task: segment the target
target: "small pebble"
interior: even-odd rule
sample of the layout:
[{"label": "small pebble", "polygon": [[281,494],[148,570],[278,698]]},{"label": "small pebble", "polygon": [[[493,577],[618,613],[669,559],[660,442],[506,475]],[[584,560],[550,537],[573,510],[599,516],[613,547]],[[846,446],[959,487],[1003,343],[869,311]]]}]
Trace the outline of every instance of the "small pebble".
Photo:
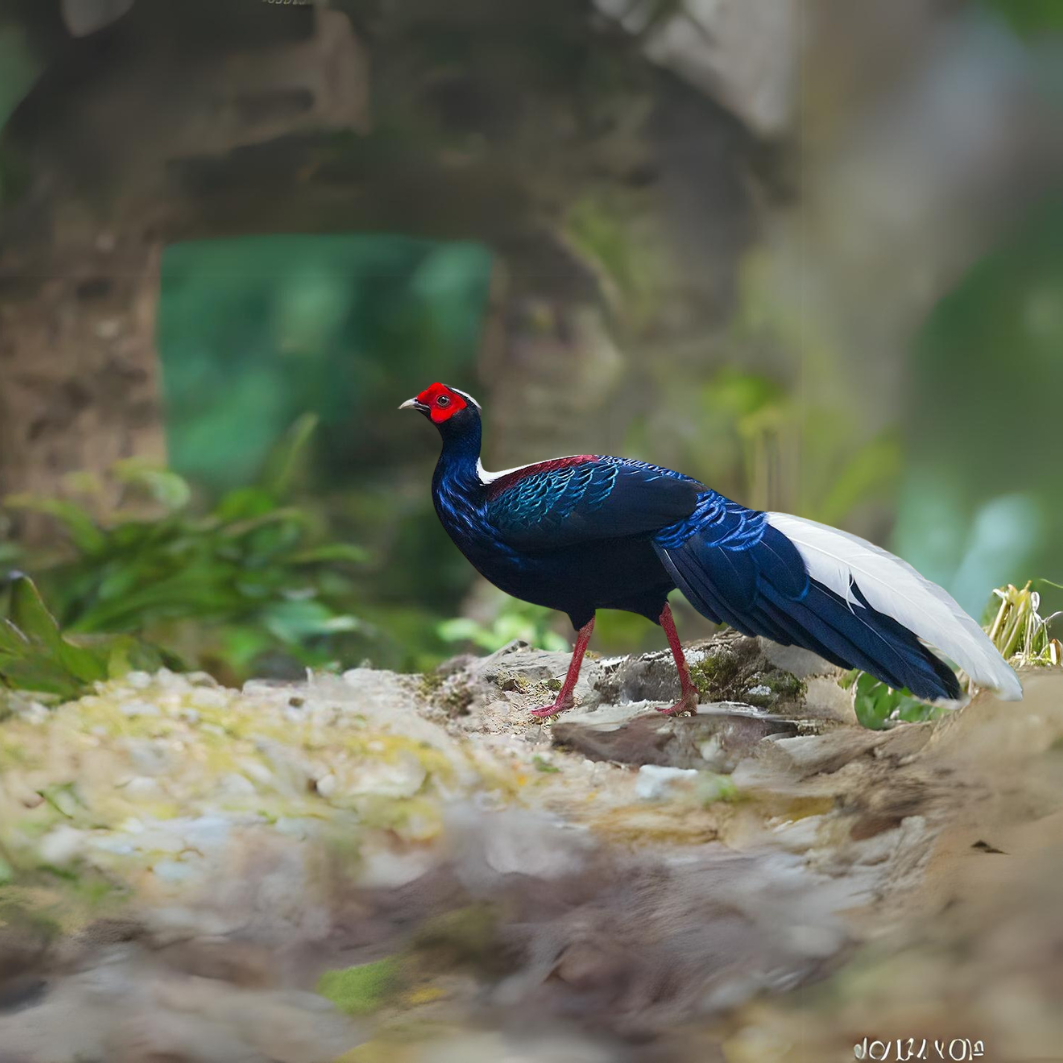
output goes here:
[{"label": "small pebble", "polygon": [[678,782],[691,782],[697,779],[699,772],[695,769],[684,769],[672,767],[652,765],[642,765],[639,770],[635,788],[636,795],[642,800],[649,801],[661,800],[668,797]]},{"label": "small pebble", "polygon": [[161,860],[153,864],[152,871],[159,880],[171,885],[178,885],[183,884],[196,875],[196,868],[187,862],[174,860]]},{"label": "small pebble", "polygon": [[145,776],[134,776],[120,788],[131,799],[156,798],[162,795],[162,788],[156,779]]},{"label": "small pebble", "polygon": [[152,716],[160,716],[160,710],[157,705],[142,701],[133,701],[120,704],[120,711],[127,717]]},{"label": "small pebble", "polygon": [[39,858],[43,863],[58,866],[67,864],[82,852],[86,838],[85,833],[70,826],[62,825],[54,829],[41,839],[37,850]]},{"label": "small pebble", "polygon": [[190,704],[199,709],[221,709],[227,707],[230,699],[227,692],[223,690],[205,687],[196,687],[187,699]]},{"label": "small pebble", "polygon": [[231,796],[251,796],[256,792],[253,783],[243,775],[235,772],[224,774],[220,781],[220,785],[223,792]]},{"label": "small pebble", "polygon": [[316,780],[315,784],[315,788],[318,794],[326,799],[332,797],[336,792],[338,786],[338,782],[334,774],[329,773]]}]

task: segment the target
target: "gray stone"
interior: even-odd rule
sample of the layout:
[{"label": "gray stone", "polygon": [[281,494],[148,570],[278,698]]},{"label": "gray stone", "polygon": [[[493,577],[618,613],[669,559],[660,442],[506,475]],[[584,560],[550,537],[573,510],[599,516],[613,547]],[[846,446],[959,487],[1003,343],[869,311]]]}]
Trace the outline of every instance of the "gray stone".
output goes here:
[{"label": "gray stone", "polygon": [[796,722],[764,713],[747,706],[720,704],[701,705],[694,716],[670,717],[651,710],[645,702],[633,705],[617,706],[586,712],[571,712],[561,717],[552,729],[554,744],[575,750],[591,759],[631,764],[708,769],[728,773],[766,737],[795,737],[799,730]]}]

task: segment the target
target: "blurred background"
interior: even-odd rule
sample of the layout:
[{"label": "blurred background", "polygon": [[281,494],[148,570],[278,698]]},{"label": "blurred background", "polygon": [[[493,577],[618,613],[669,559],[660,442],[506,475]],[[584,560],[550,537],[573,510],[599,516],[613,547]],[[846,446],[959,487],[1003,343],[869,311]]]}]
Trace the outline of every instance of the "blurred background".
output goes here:
[{"label": "blurred background", "polygon": [[[495,0],[344,0],[302,5],[233,0],[0,0],[0,566],[29,572],[61,626],[75,634],[135,636],[154,652],[233,681],[357,663],[422,670],[463,649],[491,650],[517,636],[554,649],[570,638],[566,620],[508,600],[477,580],[436,522],[428,489],[438,441],[428,427],[395,408],[437,378],[472,392],[485,406],[488,469],[574,452],[619,453],[679,468],[744,503],[828,521],[890,546],[981,617],[993,587],[1036,577],[1063,582],[1059,396],[1063,393],[1063,6],[1055,0]],[[622,652],[659,644],[659,632],[638,617],[603,615],[598,649]],[[704,622],[687,610],[680,630],[704,634]]]}]

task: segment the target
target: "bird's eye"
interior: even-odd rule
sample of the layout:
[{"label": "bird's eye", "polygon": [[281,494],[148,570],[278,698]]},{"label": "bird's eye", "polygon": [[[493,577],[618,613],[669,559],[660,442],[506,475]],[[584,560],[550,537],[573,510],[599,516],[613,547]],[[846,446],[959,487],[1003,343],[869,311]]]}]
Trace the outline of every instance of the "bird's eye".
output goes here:
[{"label": "bird's eye", "polygon": [[449,406],[451,401],[449,397],[445,395],[440,395],[435,402],[438,407],[445,407]]}]

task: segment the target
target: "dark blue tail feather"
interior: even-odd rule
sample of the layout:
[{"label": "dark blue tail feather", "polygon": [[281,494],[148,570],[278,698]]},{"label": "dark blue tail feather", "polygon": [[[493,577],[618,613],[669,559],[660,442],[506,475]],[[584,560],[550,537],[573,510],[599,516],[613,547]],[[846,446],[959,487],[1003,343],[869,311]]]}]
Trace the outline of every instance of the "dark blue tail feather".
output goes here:
[{"label": "dark blue tail feather", "polygon": [[[914,696],[929,700],[960,698],[960,688],[954,673],[909,630],[890,617],[872,608],[854,585],[852,603],[810,577],[796,546],[758,513],[730,504],[723,516],[714,509],[711,523],[698,528],[688,521],[686,538],[674,530],[653,545],[681,591],[696,609],[715,622],[725,622],[745,635],[762,635],[780,643],[803,647],[842,667],[862,669],[894,688],[907,688]],[[726,544],[738,541],[733,526],[740,523],[743,534],[738,548]],[[752,535],[759,517],[761,535]]]}]

